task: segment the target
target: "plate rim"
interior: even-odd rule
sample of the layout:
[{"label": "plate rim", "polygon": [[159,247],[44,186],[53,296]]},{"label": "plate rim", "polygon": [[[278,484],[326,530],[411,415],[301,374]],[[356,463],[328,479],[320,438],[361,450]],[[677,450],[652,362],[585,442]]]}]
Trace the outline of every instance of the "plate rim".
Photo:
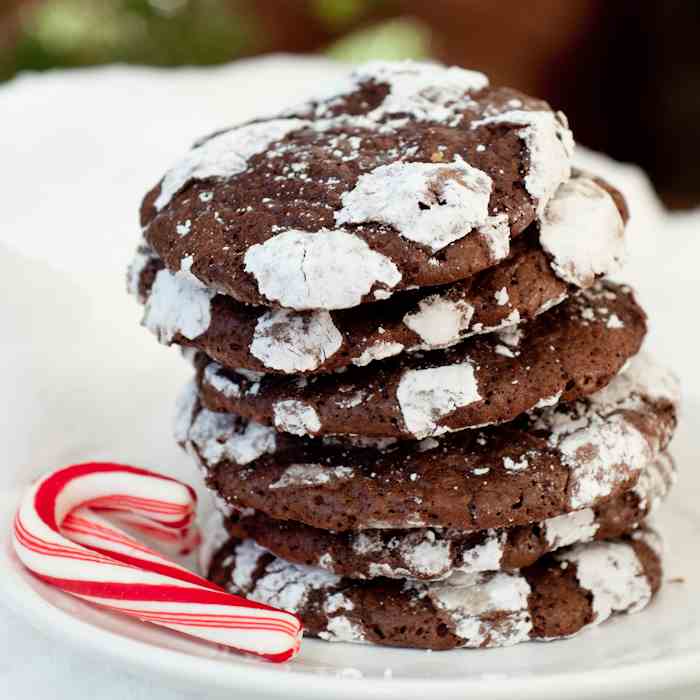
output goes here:
[{"label": "plate rim", "polygon": [[650,692],[687,686],[700,680],[700,650],[690,650],[667,659],[631,663],[598,672],[591,670],[578,672],[566,671],[546,676],[504,679],[492,677],[472,680],[467,677],[449,679],[385,678],[315,674],[296,671],[292,665],[268,666],[262,662],[243,665],[191,655],[181,650],[162,648],[85,621],[54,605],[26,582],[25,577],[30,576],[14,553],[10,540],[5,538],[0,569],[6,569],[6,586],[13,603],[12,610],[19,613],[44,635],[52,638],[58,636],[83,652],[88,649],[105,657],[127,663],[130,669],[137,669],[144,676],[157,675],[171,686],[213,690],[270,693],[279,687],[274,682],[282,672],[287,696],[301,695],[309,699],[326,697],[353,700],[361,693],[405,700],[429,690],[440,692],[443,698],[463,698],[470,694],[495,700],[512,698],[515,691],[524,700],[531,696],[543,700],[566,699],[565,688],[571,688],[577,698],[630,696],[641,691]]}]

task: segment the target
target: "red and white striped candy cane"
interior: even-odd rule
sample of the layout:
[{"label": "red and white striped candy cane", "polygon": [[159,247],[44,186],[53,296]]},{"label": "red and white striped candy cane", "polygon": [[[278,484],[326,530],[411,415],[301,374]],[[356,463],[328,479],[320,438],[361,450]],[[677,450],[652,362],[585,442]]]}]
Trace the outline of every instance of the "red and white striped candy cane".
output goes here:
[{"label": "red and white striped candy cane", "polygon": [[209,581],[170,561],[113,525],[95,511],[119,513],[131,524],[163,541],[192,542],[196,497],[191,488],[171,478],[138,468],[110,463],[88,463],[63,468],[43,478],[27,492],[16,515],[14,526],[14,547],[21,561],[38,579],[92,603],[193,636],[276,661],[285,661],[293,657],[299,649],[302,630],[298,618],[292,614],[230,594]]}]

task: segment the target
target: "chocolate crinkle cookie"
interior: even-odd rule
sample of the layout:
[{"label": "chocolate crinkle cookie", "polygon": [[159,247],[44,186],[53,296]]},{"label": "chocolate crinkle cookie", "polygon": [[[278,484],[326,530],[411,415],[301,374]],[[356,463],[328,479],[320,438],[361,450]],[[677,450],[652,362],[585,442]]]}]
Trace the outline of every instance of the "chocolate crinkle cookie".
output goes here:
[{"label": "chocolate crinkle cookie", "polygon": [[460,647],[477,648],[510,646],[530,640],[548,641],[572,636],[617,614],[643,611],[661,585],[661,541],[656,533],[644,528],[624,538],[577,545],[557,551],[516,572],[499,571],[479,574],[456,573],[439,582],[406,581],[380,578],[369,581],[342,578],[322,570],[293,564],[276,557],[250,540],[230,539],[217,551],[209,569],[209,578],[233,592],[299,614],[307,633],[325,640],[444,650]]},{"label": "chocolate crinkle cookie", "polygon": [[339,373],[298,378],[273,375],[251,377],[248,371],[228,370],[203,355],[197,356],[198,380],[204,405],[214,411],[232,412],[296,435],[329,435],[352,434],[377,437],[427,438],[458,430],[506,422],[533,408],[579,399],[604,387],[639,350],[646,331],[646,317],[627,287],[598,283],[525,325],[475,337],[449,349],[405,355]]},{"label": "chocolate crinkle cookie", "polygon": [[257,509],[276,519],[299,521],[316,528],[336,531],[392,528],[439,527],[474,531],[538,522],[568,512],[594,507],[636,485],[645,466],[667,447],[676,426],[678,388],[672,376],[645,357],[639,357],[605,389],[581,401],[542,408],[507,425],[457,432],[438,439],[428,438],[418,442],[359,438],[303,438],[276,432],[273,428],[203,408],[193,385],[184,392],[179,405],[178,438],[202,466],[209,485],[233,507]]},{"label": "chocolate crinkle cookie", "polygon": [[500,646],[568,637],[618,614],[644,609],[661,584],[660,540],[646,523],[665,501],[676,475],[669,448],[679,411],[679,381],[643,350],[647,316],[619,275],[626,253],[627,204],[621,191],[595,174],[572,169],[573,137],[565,116],[540,100],[491,83],[483,73],[431,63],[366,63],[303,104],[218,131],[195,144],[146,195],[141,206],[142,237],[128,272],[128,290],[143,306],[142,324],[163,344],[179,346],[195,374],[177,404],[176,439],[193,459],[217,503],[200,552],[204,574],[233,592],[299,614],[309,634],[324,639],[432,649]]},{"label": "chocolate crinkle cookie", "polygon": [[327,96],[271,118],[257,120],[213,135],[201,141],[173,167],[144,199],[140,217],[146,239],[171,272],[187,271],[206,286],[247,303],[300,309],[340,309],[387,297],[402,289],[443,284],[468,277],[506,258],[511,241],[541,214],[556,191],[570,177],[573,140],[564,116],[540,101],[506,88],[492,87],[482,73],[428,64],[370,64],[355,71],[345,82],[328,88]]},{"label": "chocolate crinkle cookie", "polygon": [[470,574],[498,570],[514,571],[533,564],[546,553],[574,544],[614,538],[633,532],[660,506],[675,481],[675,468],[672,458],[665,451],[643,467],[634,486],[592,508],[586,508],[556,516],[543,521],[508,528],[468,531],[448,528],[377,529],[339,532],[315,528],[290,520],[276,520],[254,509],[234,511],[221,500],[222,512],[227,515],[226,528],[231,536],[254,541],[268,551],[292,563],[318,567],[340,576],[356,579],[370,579],[380,577],[425,580],[442,580],[457,571]]}]

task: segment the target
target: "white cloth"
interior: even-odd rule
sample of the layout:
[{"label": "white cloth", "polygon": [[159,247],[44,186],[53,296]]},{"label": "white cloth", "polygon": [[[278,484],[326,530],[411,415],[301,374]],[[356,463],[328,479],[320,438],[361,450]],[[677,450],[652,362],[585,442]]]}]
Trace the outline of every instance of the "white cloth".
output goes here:
[{"label": "white cloth", "polygon": [[[0,352],[6,408],[0,414],[0,432],[4,458],[0,476],[3,490],[79,456],[110,457],[172,471],[191,479],[191,467],[173,443],[169,424],[175,397],[189,371],[175,350],[164,349],[138,324],[139,308],[124,292],[125,268],[137,242],[139,198],[195,138],[221,127],[298,100],[316,89],[320,79],[341,73],[341,67],[318,59],[272,57],[219,68],[168,70],[116,67],[22,76],[0,88],[0,169],[0,258],[2,342]],[[697,214],[667,216],[656,200],[645,177],[637,170],[586,152],[580,157],[585,167],[603,175],[626,192],[633,214],[633,254],[628,277],[635,283],[652,319],[650,344],[684,375],[686,392],[700,393],[694,346],[698,336],[693,319],[700,245]],[[144,698],[162,700],[191,696],[136,679],[111,664],[93,662],[41,636],[0,603],[0,686],[8,698]]]}]

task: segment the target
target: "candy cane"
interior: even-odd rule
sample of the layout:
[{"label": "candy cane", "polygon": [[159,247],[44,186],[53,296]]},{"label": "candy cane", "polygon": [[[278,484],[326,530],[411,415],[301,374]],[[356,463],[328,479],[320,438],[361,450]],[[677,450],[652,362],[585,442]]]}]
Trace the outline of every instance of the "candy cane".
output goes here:
[{"label": "candy cane", "polygon": [[151,529],[159,541],[192,542],[196,496],[191,488],[173,479],[140,468],[108,463],[90,463],[63,468],[43,478],[27,492],[16,515],[14,526],[14,546],[20,561],[39,579],[77,597],[111,610],[274,661],[287,661],[299,651],[301,632],[299,620],[292,614],[230,594],[214,584],[173,563],[113,525],[95,511],[118,513],[140,529]]}]

